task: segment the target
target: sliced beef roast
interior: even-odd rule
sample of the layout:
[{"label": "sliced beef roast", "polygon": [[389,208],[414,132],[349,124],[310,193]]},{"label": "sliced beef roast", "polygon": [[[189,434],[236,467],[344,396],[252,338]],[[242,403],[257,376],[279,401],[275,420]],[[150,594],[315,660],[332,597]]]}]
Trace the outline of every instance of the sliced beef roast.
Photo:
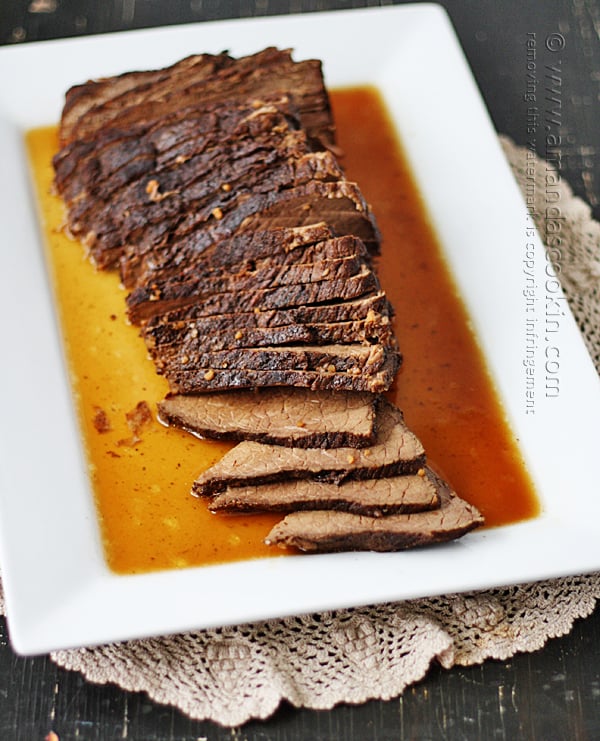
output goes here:
[{"label": "sliced beef roast", "polygon": [[392,312],[392,308],[383,292],[365,294],[357,299],[339,302],[324,303],[279,309],[258,310],[242,305],[238,311],[205,316],[202,307],[196,304],[173,310],[151,318],[141,327],[141,332],[150,347],[162,342],[161,337],[165,337],[166,344],[170,341],[169,335],[172,330],[177,331],[189,325],[189,331],[208,336],[216,332],[274,328],[291,325],[329,324],[344,322],[361,321],[378,323],[383,316],[389,321]]},{"label": "sliced beef roast", "polygon": [[369,376],[375,375],[384,365],[388,357],[385,346],[377,345],[342,344],[340,345],[294,345],[271,347],[234,348],[214,351],[191,351],[188,356],[188,348],[181,350],[169,357],[162,356],[155,360],[157,371],[175,380],[195,377],[198,368],[226,369],[266,371],[275,370],[317,371]]},{"label": "sliced beef roast", "polygon": [[269,106],[272,115],[279,115],[288,128],[299,129],[299,119],[287,96],[265,96],[261,101],[254,98],[246,105],[224,106],[220,103],[207,104],[202,107],[180,108],[149,127],[146,123],[134,125],[125,130],[113,129],[102,130],[91,140],[76,140],[61,150],[53,159],[56,187],[67,203],[84,193],[102,195],[135,180],[152,169],[157,172],[183,163],[192,157],[215,146],[219,141],[233,135],[254,137],[264,124],[256,115],[257,106],[264,111]]},{"label": "sliced beef roast", "polygon": [[[257,287],[275,282],[288,283],[299,282],[293,279],[294,272],[305,270],[307,265],[322,265],[324,270],[330,265],[325,277],[330,274],[333,261],[350,260],[371,265],[363,241],[351,236],[333,238],[327,229],[323,239],[309,238],[322,232],[319,227],[306,228],[306,242],[294,241],[290,229],[280,229],[259,233],[262,245],[258,247],[250,235],[244,240],[245,232],[230,240],[223,240],[204,252],[188,254],[182,263],[161,262],[159,253],[150,259],[144,259],[139,266],[137,286],[131,285],[132,291],[128,299],[129,306],[143,300],[156,300],[193,282],[214,280],[219,282],[252,280]],[[225,290],[219,286],[215,286],[215,292]],[[310,275],[300,279],[311,281]],[[238,252],[245,247],[246,254]],[[237,285],[238,290],[244,286]]]},{"label": "sliced beef roast", "polygon": [[[179,304],[186,305],[193,300],[202,302],[204,298],[214,294],[278,288],[284,286],[304,285],[335,280],[345,280],[360,274],[366,274],[366,267],[363,259],[355,254],[335,259],[327,259],[305,264],[279,266],[276,264],[261,266],[254,270],[244,266],[237,272],[216,272],[204,274],[203,270],[185,280],[170,280],[162,283],[157,281],[133,291],[127,300],[130,315],[145,315],[151,313],[163,312],[165,305],[168,311]],[[150,302],[151,308],[141,308]]]},{"label": "sliced beef roast", "polygon": [[[306,270],[309,265],[321,265],[323,270],[327,270],[326,277],[330,274],[335,260],[370,262],[363,243],[354,237],[330,238],[299,245],[293,248],[283,248],[270,239],[271,251],[254,257],[250,249],[236,261],[230,258],[229,264],[213,264],[214,254],[192,255],[181,265],[173,266],[169,264],[163,267],[156,263],[144,262],[144,273],[137,273],[142,279],[137,287],[131,286],[132,290],[127,302],[130,306],[141,301],[164,298],[171,293],[193,282],[214,280],[222,283],[236,281],[238,289],[242,287],[238,282],[251,281],[256,287],[270,283],[280,284],[297,282],[293,274]],[[221,243],[218,254],[227,255],[230,247]],[[291,230],[278,230],[282,236]],[[265,253],[269,248],[265,244],[262,249]],[[215,286],[215,290],[224,290]],[[309,274],[308,281],[313,280]]]},{"label": "sliced beef roast", "polygon": [[216,330],[212,333],[200,332],[195,321],[161,324],[150,333],[144,333],[151,356],[161,358],[166,348],[182,350],[189,358],[191,354],[184,349],[189,346],[194,347],[199,337],[204,348],[209,352],[228,349],[288,345],[294,343],[301,343],[306,345],[356,343],[390,345],[395,340],[388,316],[374,315],[364,320],[345,322],[315,323],[300,323],[262,328],[243,328],[234,329]]},{"label": "sliced beef roast", "polygon": [[356,372],[336,372],[328,369],[316,370],[281,368],[264,369],[197,367],[185,373],[177,371],[171,376],[167,376],[171,393],[192,394],[231,389],[246,389],[277,386],[291,386],[310,389],[314,391],[325,390],[344,392],[350,391],[380,393],[389,389],[399,368],[399,355],[395,352],[388,354],[378,371],[367,374]]},{"label": "sliced beef roast", "polygon": [[[282,116],[275,121],[269,110],[265,116],[267,130],[258,135],[219,140],[215,145],[193,155],[181,155],[167,166],[146,155],[143,168],[139,158],[110,178],[78,191],[67,203],[70,229],[77,236],[84,235],[94,248],[94,256],[101,256],[102,251],[135,244],[149,245],[170,233],[182,235],[192,227],[204,223],[219,210],[234,210],[251,195],[259,207],[264,201],[255,199],[259,194],[276,192],[282,188],[296,187],[313,180],[340,180],[342,171],[330,152],[312,152],[303,132],[283,130]],[[126,183],[123,179],[123,171],[130,178]]]},{"label": "sliced beef roast", "polygon": [[456,539],[482,524],[483,520],[477,509],[460,498],[442,481],[437,476],[434,480],[442,505],[436,509],[410,514],[397,514],[381,517],[372,517],[346,512],[326,510],[296,511],[288,515],[273,527],[266,539],[265,543],[285,547],[292,547],[309,552],[323,552],[356,550],[393,551],[438,543]]},{"label": "sliced beef roast", "polygon": [[455,538],[481,523],[481,516],[427,469],[424,447],[403,421],[402,413],[380,395],[393,383],[402,358],[392,328],[393,311],[374,269],[381,238],[373,213],[358,185],[347,179],[338,160],[329,101],[319,60],[293,61],[289,50],[270,48],[236,60],[227,53],[194,55],[165,68],[91,81],[68,90],[60,127],[61,151],[54,157],[55,185],[67,208],[67,230],[81,241],[99,269],[117,269],[127,292],[128,319],[138,326],[158,373],[165,375],[171,392],[158,408],[161,420],[197,435],[242,441],[193,483],[193,494],[210,496],[213,511],[296,510],[271,530],[266,542],[313,551],[352,549],[393,550]]},{"label": "sliced beef roast", "polygon": [[270,388],[257,391],[238,391],[190,396],[167,396],[159,405],[159,417],[164,422],[204,437],[237,440],[251,440],[270,444],[300,447],[364,447],[372,443],[375,437],[375,423],[379,397],[368,393],[350,393],[314,392],[295,388],[277,389]]},{"label": "sliced beef roast", "polygon": [[314,480],[293,480],[258,486],[232,487],[215,496],[209,503],[209,509],[214,512],[247,512],[321,510],[335,510],[376,517],[386,516],[393,513],[411,513],[434,509],[441,502],[433,482],[425,475],[409,475],[376,479],[347,481],[340,485]]},{"label": "sliced beef roast", "polygon": [[422,445],[415,435],[406,427],[401,412],[384,399],[379,413],[377,436],[373,445],[362,449],[343,447],[334,449],[310,448],[305,449],[268,445],[247,441],[240,443],[230,451],[216,464],[199,476],[193,484],[193,493],[200,495],[210,495],[223,491],[228,487],[251,485],[307,478],[336,483],[356,479],[362,480],[417,473],[425,464],[425,453]]},{"label": "sliced beef roast", "polygon": [[255,54],[235,60],[227,54],[214,55],[206,54],[189,57],[171,66],[160,70],[130,73],[73,87],[67,93],[60,126],[61,146],[75,139],[93,138],[99,131],[109,128],[129,129],[133,124],[154,122],[181,108],[217,102],[231,104],[242,98],[292,91],[295,105],[299,108],[302,125],[313,139],[333,144],[332,126],[328,96],[324,84],[319,60],[292,61],[290,51],[269,48]]},{"label": "sliced beef roast", "polygon": [[347,278],[339,279],[325,279],[311,283],[298,283],[286,286],[276,286],[272,288],[243,289],[219,293],[208,293],[163,301],[157,300],[129,306],[128,315],[132,323],[136,324],[145,321],[154,316],[193,305],[198,305],[199,316],[234,313],[240,309],[261,311],[352,299],[381,290],[377,276],[365,266],[359,272]]},{"label": "sliced beef roast", "polygon": [[[264,172],[260,187],[244,188],[223,192],[219,186],[191,208],[182,210],[180,197],[177,192],[162,200],[151,221],[142,213],[131,213],[123,229],[108,222],[103,222],[101,228],[109,230],[98,233],[92,228],[84,239],[97,262],[101,265],[103,250],[120,257],[125,249],[125,259],[142,262],[147,254],[156,251],[175,257],[180,251],[200,253],[222,240],[231,237],[240,231],[264,230],[280,227],[298,227],[322,222],[328,224],[336,235],[354,235],[362,240],[370,253],[378,254],[380,235],[373,214],[356,184],[346,180],[328,181],[315,179],[295,184],[291,170],[280,169],[277,175],[288,175],[290,180],[272,184],[269,172]],[[152,188],[152,177],[143,188]],[[156,218],[160,214],[166,218]]]},{"label": "sliced beef roast", "polygon": [[180,274],[191,274],[199,270],[205,271],[230,269],[234,266],[268,259],[284,261],[287,254],[292,253],[297,249],[305,249],[317,243],[330,240],[333,236],[331,228],[324,223],[320,222],[297,227],[248,230],[240,230],[229,236],[212,242],[208,239],[197,243],[192,240],[158,248],[140,255],[127,251],[121,262],[120,270],[123,283],[126,287],[132,289],[139,285],[151,285],[157,280],[167,280]]}]

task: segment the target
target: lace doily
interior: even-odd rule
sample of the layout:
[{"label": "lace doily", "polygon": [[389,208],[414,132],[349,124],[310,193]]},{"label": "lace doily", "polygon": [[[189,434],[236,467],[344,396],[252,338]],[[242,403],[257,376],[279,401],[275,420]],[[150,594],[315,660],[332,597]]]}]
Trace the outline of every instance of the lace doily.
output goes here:
[{"label": "lace doily", "polygon": [[[296,706],[327,709],[341,702],[354,703],[397,696],[409,685],[422,678],[434,660],[447,667],[480,663],[488,658],[505,659],[518,652],[538,650],[548,639],[569,633],[575,619],[590,615],[600,594],[600,573],[499,589],[317,614],[98,647],[54,652],[50,657],[62,667],[81,672],[90,682],[114,683],[127,690],[146,692],[154,701],[176,707],[195,719],[208,719],[230,726],[271,715],[284,698]],[[565,218],[562,231],[560,276],[590,353],[600,373],[600,225],[591,219],[590,209],[561,181],[561,213]],[[526,152],[505,139],[501,141],[522,189],[533,168]],[[532,213],[543,214],[547,164],[536,166],[538,204]],[[544,223],[537,224],[544,238]]]}]

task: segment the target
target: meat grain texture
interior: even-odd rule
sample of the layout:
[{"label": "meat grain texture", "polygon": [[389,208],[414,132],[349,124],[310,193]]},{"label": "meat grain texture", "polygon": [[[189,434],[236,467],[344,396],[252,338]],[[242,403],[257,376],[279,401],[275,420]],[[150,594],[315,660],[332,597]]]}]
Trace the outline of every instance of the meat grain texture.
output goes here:
[{"label": "meat grain texture", "polygon": [[378,397],[367,393],[338,394],[331,392],[313,392],[297,388],[277,388],[243,392],[237,391],[189,396],[171,395],[159,403],[159,416],[165,423],[180,427],[200,436],[209,438],[254,441],[266,444],[304,448],[364,447],[373,443],[376,435],[376,412],[379,405]]}]

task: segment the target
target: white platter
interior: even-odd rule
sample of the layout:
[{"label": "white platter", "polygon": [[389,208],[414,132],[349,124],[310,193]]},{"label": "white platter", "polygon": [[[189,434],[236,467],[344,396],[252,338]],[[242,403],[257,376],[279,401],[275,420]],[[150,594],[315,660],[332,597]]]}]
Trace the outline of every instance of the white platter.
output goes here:
[{"label": "white platter", "polygon": [[[600,437],[600,383],[568,310],[552,340],[560,364],[549,369],[561,380],[557,398],[545,397],[545,338],[546,262],[541,242],[527,238],[528,214],[446,15],[435,5],[413,6],[210,23],[0,49],[0,219],[3,237],[0,247],[0,332],[3,356],[0,372],[4,400],[0,424],[0,560],[7,603],[10,638],[15,649],[24,654],[333,608],[481,588],[600,569],[600,488],[595,467]],[[294,47],[296,58],[321,57],[328,86],[368,83],[379,87],[398,129],[537,488],[543,512],[532,521],[477,532],[447,546],[399,554],[347,554],[287,557],[134,576],[116,576],[105,566],[47,282],[23,142],[27,128],[57,122],[66,88],[88,78],[169,64],[190,53],[229,51],[236,56],[268,46]],[[526,414],[524,360],[526,349],[523,259],[527,243],[533,243],[539,326],[535,414]]]}]

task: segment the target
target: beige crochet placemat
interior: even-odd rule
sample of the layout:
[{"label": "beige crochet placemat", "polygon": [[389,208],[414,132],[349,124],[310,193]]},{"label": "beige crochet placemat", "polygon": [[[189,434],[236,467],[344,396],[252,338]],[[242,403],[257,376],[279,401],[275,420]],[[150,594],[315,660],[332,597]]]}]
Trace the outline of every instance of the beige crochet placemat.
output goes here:
[{"label": "beige crochet placemat", "polygon": [[[342,702],[357,703],[376,698],[387,699],[399,695],[406,687],[422,678],[434,660],[447,667],[480,663],[488,658],[505,659],[517,652],[538,650],[548,639],[568,633],[575,619],[590,615],[600,594],[600,573],[480,592],[424,599],[318,614],[99,647],[54,652],[50,658],[62,667],[80,672],[92,682],[114,683],[127,690],[146,692],[156,702],[174,706],[195,719],[208,719],[233,727],[253,718],[267,718],[284,699],[296,706],[325,709]],[[600,374],[600,225],[592,220],[589,207],[561,181],[560,200],[562,221],[560,278]],[[502,145],[524,192],[528,176],[535,170],[537,202],[531,213],[544,214],[545,181],[549,165],[527,157],[527,152],[503,138]],[[545,225],[537,223],[543,238]]]}]

